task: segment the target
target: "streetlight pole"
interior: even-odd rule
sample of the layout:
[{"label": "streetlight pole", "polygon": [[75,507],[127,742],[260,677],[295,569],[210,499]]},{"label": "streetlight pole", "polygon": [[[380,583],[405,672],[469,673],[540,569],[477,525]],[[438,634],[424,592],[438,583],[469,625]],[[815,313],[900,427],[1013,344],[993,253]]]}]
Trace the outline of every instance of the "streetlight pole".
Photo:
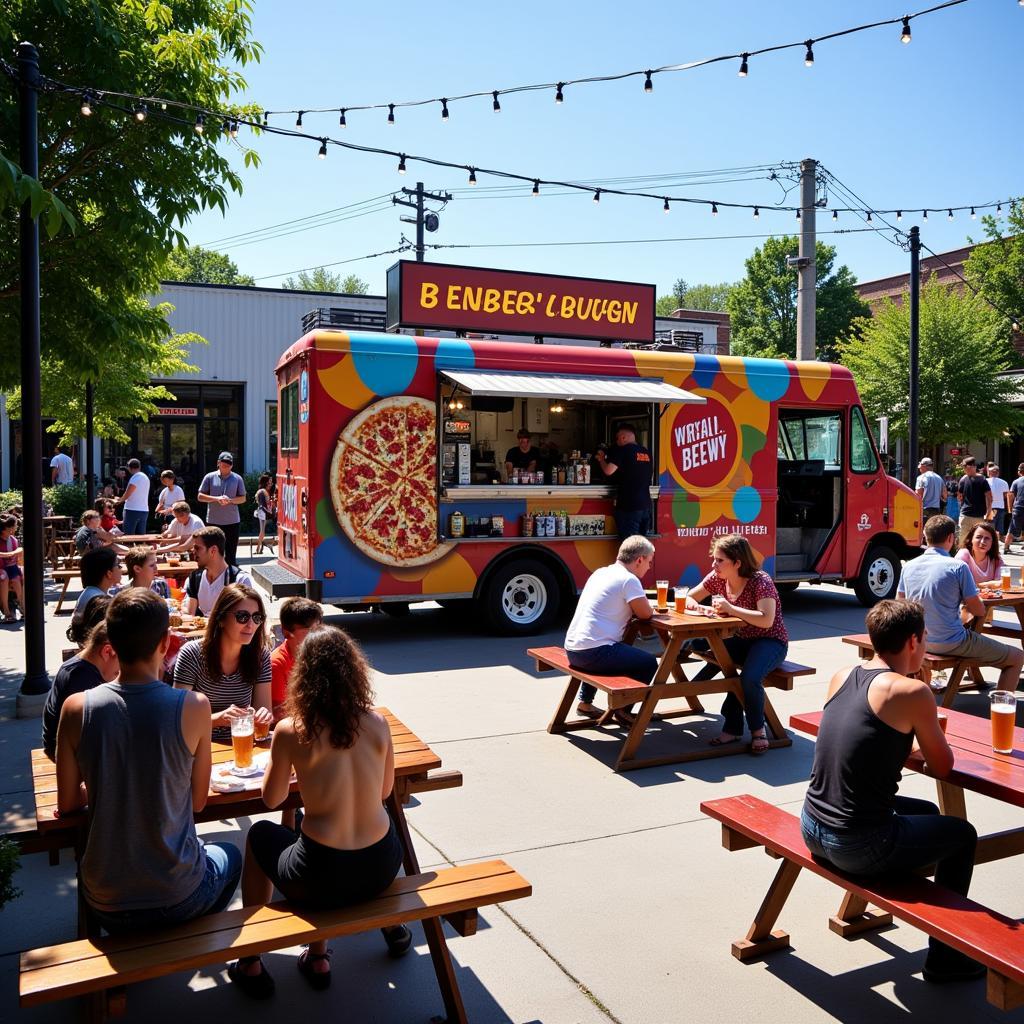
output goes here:
[{"label": "streetlight pole", "polygon": [[921,247],[919,226],[913,226],[910,230],[910,244],[911,264],[909,301],[910,323],[909,348],[909,388],[907,478],[912,479],[918,462],[918,420],[919,398],[919,310],[920,288],[920,251]]},{"label": "streetlight pole", "polygon": [[[414,197],[414,201],[392,197],[392,205],[401,205],[415,210],[415,218],[403,216],[399,219],[405,222],[415,223],[416,229],[415,253],[417,262],[423,262],[425,258],[425,232],[427,214],[425,208],[425,200],[432,200],[445,203],[452,199],[451,193],[434,193],[425,190],[422,182],[417,182],[415,189],[402,188],[402,193],[410,197]],[[437,215],[431,215],[433,220],[429,230],[436,230],[437,222]]]},{"label": "streetlight pole", "polygon": [[816,356],[816,187],[816,161],[808,158],[800,161],[800,209],[801,219],[798,256],[796,263],[798,271],[797,313],[797,360],[814,360]]},{"label": "streetlight pole", "polygon": [[[26,671],[17,700],[17,712],[20,718],[41,714],[42,700],[50,685],[45,663],[43,572],[44,566],[41,512],[42,496],[42,465],[40,350],[40,283],[38,218],[32,215],[30,199],[26,198],[21,207],[19,216],[21,347],[21,406],[23,457],[24,628]],[[33,43],[21,42],[18,47],[19,93],[19,156],[22,173],[38,179],[37,89],[39,80],[38,53]]]}]

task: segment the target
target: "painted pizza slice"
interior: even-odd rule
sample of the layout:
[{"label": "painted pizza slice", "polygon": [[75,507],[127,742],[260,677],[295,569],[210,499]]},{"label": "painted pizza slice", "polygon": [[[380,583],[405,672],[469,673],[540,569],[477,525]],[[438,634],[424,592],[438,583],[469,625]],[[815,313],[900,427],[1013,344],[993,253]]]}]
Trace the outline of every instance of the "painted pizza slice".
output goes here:
[{"label": "painted pizza slice", "polygon": [[432,494],[421,489],[412,481],[407,481],[402,504],[402,517],[398,532],[398,548],[415,556],[430,550],[437,544],[438,528],[436,506]]},{"label": "painted pizza slice", "polygon": [[406,407],[409,399],[388,399],[370,406],[351,421],[342,433],[342,438],[352,447],[378,462],[399,472],[405,472],[407,460],[406,446],[407,442]]},{"label": "painted pizza slice", "polygon": [[432,473],[436,462],[436,416],[433,408],[423,401],[410,404],[406,409],[407,430],[407,470],[410,475],[415,475],[419,470],[429,467]]}]

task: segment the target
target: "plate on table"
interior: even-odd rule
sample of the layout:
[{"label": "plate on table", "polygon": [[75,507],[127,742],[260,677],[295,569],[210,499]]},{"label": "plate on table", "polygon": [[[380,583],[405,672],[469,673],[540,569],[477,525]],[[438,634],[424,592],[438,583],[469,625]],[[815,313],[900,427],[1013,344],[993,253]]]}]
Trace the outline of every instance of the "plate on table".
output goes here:
[{"label": "plate on table", "polygon": [[248,789],[256,789],[260,787],[269,759],[269,752],[255,753],[250,767],[242,768],[235,765],[234,761],[230,761],[214,766],[211,779],[211,787],[222,792],[230,792]]}]

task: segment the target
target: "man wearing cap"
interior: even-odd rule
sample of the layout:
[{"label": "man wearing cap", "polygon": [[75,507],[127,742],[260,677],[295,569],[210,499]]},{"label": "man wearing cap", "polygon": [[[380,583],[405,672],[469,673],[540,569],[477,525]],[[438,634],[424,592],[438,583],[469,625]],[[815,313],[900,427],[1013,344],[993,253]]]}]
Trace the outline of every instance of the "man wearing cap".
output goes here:
[{"label": "man wearing cap", "polygon": [[243,478],[233,471],[233,455],[228,451],[222,451],[218,458],[218,469],[205,475],[199,487],[198,501],[207,505],[207,524],[219,527],[224,533],[226,542],[223,554],[228,565],[235,565],[240,526],[239,506],[247,500]]},{"label": "man wearing cap", "polygon": [[919,463],[919,475],[916,481],[915,490],[922,502],[922,527],[931,517],[940,513],[942,504],[947,499],[947,489],[941,477],[934,472],[932,459],[924,456]]}]

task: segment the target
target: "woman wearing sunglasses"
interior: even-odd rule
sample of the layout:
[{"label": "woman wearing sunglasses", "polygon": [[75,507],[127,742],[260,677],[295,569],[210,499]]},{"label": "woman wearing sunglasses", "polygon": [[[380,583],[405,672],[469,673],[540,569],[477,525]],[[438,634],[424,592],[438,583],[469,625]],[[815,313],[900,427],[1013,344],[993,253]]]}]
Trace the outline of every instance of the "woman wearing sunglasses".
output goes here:
[{"label": "woman wearing sunglasses", "polygon": [[254,588],[235,582],[224,587],[211,610],[204,638],[183,644],[173,669],[175,688],[192,689],[207,695],[212,709],[212,740],[230,743],[230,721],[254,707],[256,723],[271,722],[271,664],[269,646],[265,629],[266,615],[261,597]]}]

